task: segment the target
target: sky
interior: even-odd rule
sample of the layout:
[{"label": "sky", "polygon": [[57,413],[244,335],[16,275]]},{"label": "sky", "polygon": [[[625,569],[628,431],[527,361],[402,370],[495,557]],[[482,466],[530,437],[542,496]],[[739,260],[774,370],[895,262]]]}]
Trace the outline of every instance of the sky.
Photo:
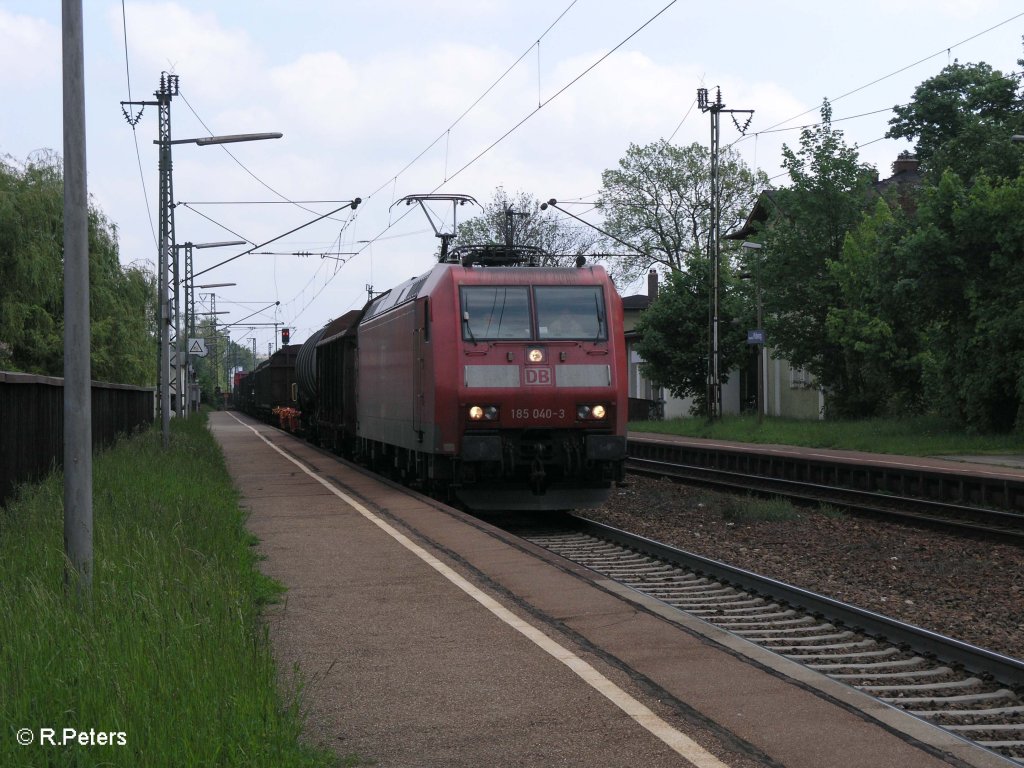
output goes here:
[{"label": "sky", "polygon": [[[823,98],[832,102],[833,124],[884,179],[907,141],[884,139],[893,106],[911,101],[915,87],[954,61],[987,63],[1007,74],[1018,69],[1024,33],[1024,4],[1001,0],[862,0],[858,3],[647,0],[182,0],[171,2],[83,0],[88,187],[94,203],[117,228],[122,263],[156,266],[159,195],[157,107],[127,108],[134,128],[123,113],[121,101],[153,101],[163,71],[178,75],[179,93],[171,98],[171,139],[264,132],[283,132],[281,140],[203,147],[188,143],[172,147],[176,242],[206,243],[242,239],[247,245],[194,250],[195,284],[236,283],[197,291],[199,310],[208,309],[210,292],[233,340],[264,353],[275,340],[272,323],[288,326],[295,344],[333,319],[364,304],[369,286],[379,292],[431,268],[439,241],[421,209],[398,202],[411,193],[467,194],[486,204],[497,189],[567,202],[565,207],[600,225],[592,206],[605,169],[615,168],[630,145],[710,143],[711,117],[695,104],[699,87],[720,94],[726,109],[755,110],[745,133],[723,113],[720,140],[783,186],[782,146],[799,147],[800,127],[817,122]],[[61,2],[0,0],[0,156],[19,166],[45,150],[62,151]],[[432,208],[450,229],[451,207]],[[457,210],[459,222],[476,213],[469,204]],[[637,285],[619,287],[623,296],[646,291]],[[325,216],[358,196],[362,204]]]}]

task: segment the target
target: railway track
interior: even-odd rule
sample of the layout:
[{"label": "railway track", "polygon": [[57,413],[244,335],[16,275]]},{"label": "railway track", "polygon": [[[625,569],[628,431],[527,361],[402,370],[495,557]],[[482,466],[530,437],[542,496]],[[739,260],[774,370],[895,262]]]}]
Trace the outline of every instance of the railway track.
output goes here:
[{"label": "railway track", "polygon": [[565,558],[844,683],[917,716],[1024,766],[1024,662],[966,644],[832,599],[581,518],[571,518],[564,528],[515,531],[518,535]]},{"label": "railway track", "polygon": [[779,496],[803,502],[828,503],[851,510],[919,524],[937,525],[970,533],[987,535],[1024,544],[1024,514],[960,503],[933,500],[809,481],[779,478],[654,459],[631,457],[627,462],[627,471],[649,476],[670,478],[682,482],[696,483],[729,491],[739,490],[754,493]]}]

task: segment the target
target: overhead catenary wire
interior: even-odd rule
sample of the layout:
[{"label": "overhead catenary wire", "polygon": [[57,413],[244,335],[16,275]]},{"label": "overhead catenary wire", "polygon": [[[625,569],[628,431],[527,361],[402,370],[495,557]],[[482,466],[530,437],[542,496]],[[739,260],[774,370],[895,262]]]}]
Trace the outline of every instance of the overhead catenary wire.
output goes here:
[{"label": "overhead catenary wire", "polygon": [[[224,144],[219,144],[220,148],[241,168],[258,183],[273,194],[279,197],[282,201],[293,205],[310,213],[318,213],[310,208],[305,208],[303,204],[293,200],[271,186],[257,175],[236,157]],[[186,105],[196,119],[200,123],[210,136],[214,135],[213,131],[209,128],[189,102],[183,93],[179,90],[178,95]]]},{"label": "overhead catenary wire", "polygon": [[[538,65],[538,109],[542,107],[544,103],[541,98],[540,77],[540,68]],[[381,234],[374,238],[373,239],[373,243],[381,240],[388,239],[384,232],[387,232],[390,227],[387,227]],[[459,121],[464,119],[465,115],[468,114],[469,110],[467,110],[452,124],[453,126],[459,123]],[[533,46],[537,46],[538,50],[537,54],[539,59],[540,52],[537,43],[535,43],[526,51],[525,55],[529,54],[532,50]],[[518,59],[516,63],[506,71],[506,76],[507,78],[507,73],[512,71],[512,70],[517,64],[521,63],[522,58],[521,56],[519,61]],[[278,204],[292,204],[291,201],[285,200],[280,201],[269,201]],[[570,4],[562,12],[563,15],[568,12],[575,4],[575,3]],[[416,159],[418,159],[423,155],[420,155],[411,163],[408,165],[406,167],[403,171],[408,169],[414,163]],[[454,178],[458,173],[464,171],[468,165],[466,165],[450,178]],[[550,54],[545,50],[545,58],[546,60],[550,58]],[[799,128],[794,128],[790,129],[786,128],[781,128],[778,130],[799,130]],[[294,201],[297,202],[302,202],[308,204],[310,204],[317,201]],[[481,98],[481,99],[485,98],[490,91],[485,91]],[[838,122],[841,120],[854,119],[852,118],[840,118],[833,122]],[[510,134],[507,134],[500,139],[499,138],[499,142],[502,140],[507,140],[507,136]],[[451,129],[450,126],[449,129],[443,134],[447,137]],[[325,273],[318,272],[318,277],[323,277]],[[471,110],[478,102],[474,102],[475,103],[469,106]],[[485,152],[493,148],[498,142],[494,143],[496,144],[488,148]],[[692,102],[690,106],[690,111],[692,111]],[[457,146],[457,142],[453,142],[453,145]],[[752,134],[756,137],[759,134]],[[882,139],[877,139],[874,141],[879,141]],[[395,181],[397,182],[397,177],[395,177]],[[405,229],[409,227],[401,227]],[[538,38],[538,43],[539,43],[540,38]],[[394,235],[395,237],[400,236],[398,235]],[[542,34],[541,37],[545,37]],[[548,77],[545,75],[545,79]],[[684,121],[686,119],[684,115]],[[385,184],[391,184],[389,182]],[[677,125],[677,130],[679,129]],[[363,248],[359,250],[364,250]],[[682,122],[679,124],[682,125]],[[447,176],[447,172],[445,175]],[[191,104],[190,107],[191,110]],[[861,146],[867,146],[866,145]],[[479,158],[474,159],[480,159]],[[140,167],[141,170],[141,164]],[[397,224],[397,222],[394,223]]]},{"label": "overhead catenary wire", "polygon": [[[158,248],[158,240],[156,232],[156,226],[153,220],[142,164],[141,155],[136,127],[142,114],[142,107],[133,119],[123,107],[121,108],[133,132],[133,138],[142,189],[143,197],[152,235],[154,246]],[[128,101],[132,101],[130,72],[125,1],[122,0],[121,5],[126,78],[128,95]]]},{"label": "overhead catenary wire", "polygon": [[194,274],[193,279],[210,271],[233,261],[256,250],[284,238],[291,234],[326,218],[348,207],[354,207],[360,202],[358,198],[354,201],[346,205],[337,208],[310,221],[300,225],[282,234],[261,243],[236,255]]},{"label": "overhead catenary wire", "polygon": [[[609,51],[599,58],[546,100],[540,102],[537,108],[435,188],[435,191],[449,181],[465,171],[512,134],[539,110],[563,94],[675,4],[678,0],[671,1]],[[540,42],[564,17],[576,4],[577,0],[573,0],[545,30],[501,76],[484,91],[443,133],[392,177],[365,198],[370,199],[391,183],[397,183],[397,178],[410,168],[442,139],[450,135],[451,129],[464,119]],[[377,235],[362,243],[363,247],[357,251],[356,255],[363,252],[375,242],[384,239],[383,235],[405,218],[412,211],[408,210],[381,230]],[[294,202],[264,182],[241,163],[229,150],[228,155],[257,181],[286,202]],[[203,271],[207,272],[273,241],[270,240]],[[207,131],[212,133],[187,100],[182,97],[188,107]],[[293,230],[273,239],[278,240],[290,234]],[[200,215],[209,218],[194,208],[189,208]],[[213,223],[223,226],[211,219]]]},{"label": "overhead catenary wire", "polygon": [[[943,48],[930,55],[902,67],[890,73],[829,100],[833,103],[868,88],[940,55],[951,52],[952,50],[1006,25],[1022,17],[1024,13],[1019,13],[949,46]],[[800,131],[820,126],[820,122],[784,127],[780,127],[789,122],[812,112],[818,108],[813,108],[761,130],[742,135],[724,147],[728,149],[753,137],[755,144],[761,135],[791,131]],[[867,117],[892,111],[894,107],[886,107],[873,111],[831,119],[830,124]],[[696,98],[689,105],[685,113],[667,140],[671,142],[692,112]],[[869,141],[855,143],[858,148],[866,147],[884,140],[889,136],[881,136]],[[1004,79],[1019,79],[1024,75],[1024,71],[1005,74]],[[787,175],[785,171],[769,178],[768,181],[773,181]]]},{"label": "overhead catenary wire", "polygon": [[253,240],[236,232],[222,223],[217,221],[211,217],[192,207],[192,204],[186,203],[177,203],[177,205],[181,205],[199,216],[203,218],[239,239],[243,240],[252,244]]},{"label": "overhead catenary wire", "polygon": [[[672,0],[658,11],[606,53],[601,56],[546,100],[542,102],[533,110],[449,177],[446,171],[444,180],[431,191],[435,192],[473,165],[516,131],[539,111],[563,94],[657,19],[679,1]],[[368,195],[368,200],[390,184],[397,182],[397,178],[414,164],[442,138],[447,135],[447,131],[467,114],[467,110],[442,134],[398,173]],[[413,209],[409,208],[396,219],[390,222],[375,236],[370,238],[347,263],[378,241],[384,239],[383,235],[409,215]],[[532,45],[517,60],[486,92],[471,105],[470,110],[533,49]],[[575,0],[541,36],[547,34],[574,4]]]},{"label": "overhead catenary wire", "polygon": [[[672,0],[658,11],[611,49],[588,66],[580,73],[520,120],[484,149],[433,189],[432,193],[437,191],[477,162],[517,130],[542,109],[563,94],[657,19],[679,1]],[[412,209],[408,209],[396,220],[387,224],[377,236],[370,239],[367,244],[375,242],[386,232],[408,215]],[[398,176],[410,167],[445,135],[441,134],[431,145],[400,171]],[[502,76],[502,78],[532,50],[532,45]],[[572,6],[572,3],[545,32],[541,37],[547,34]],[[393,181],[392,177],[368,197],[371,197]]]},{"label": "overhead catenary wire", "polygon": [[450,181],[474,164],[534,116],[542,109],[564,93],[647,27],[679,1],[672,0],[610,50],[587,67],[579,74],[519,121],[492,143],[474,157],[446,180]]},{"label": "overhead catenary wire", "polygon": [[[896,70],[828,100],[833,103],[884,81],[943,54],[949,54],[952,50],[1000,28],[1024,16],[1022,12],[991,26],[956,43],[946,46],[927,56],[903,66]],[[819,107],[814,107],[761,130],[742,135],[725,147],[727,149],[751,139],[756,142],[763,135],[791,131],[799,131],[819,126],[820,122],[782,128],[786,124],[815,111]],[[891,111],[894,107],[887,107],[875,111],[844,117],[831,119],[831,123],[841,122]],[[683,117],[672,132],[669,141],[676,135],[693,110],[692,102]],[[884,140],[886,135],[866,142],[857,143],[856,147],[865,147]],[[769,182],[784,176],[784,172],[770,177]],[[1019,78],[1021,73],[1017,72],[1006,76]]]},{"label": "overhead catenary wire", "polygon": [[[952,50],[1008,24],[1017,19],[1024,17],[1024,11],[994,25],[952,45],[944,47],[938,51],[865,84],[833,98],[829,99],[829,103],[834,103],[886,80],[943,54],[948,54]],[[792,117],[770,126],[766,131],[776,128],[798,118],[815,111],[816,108],[812,108]]]},{"label": "overhead catenary wire", "polygon": [[443,139],[449,138],[451,130],[455,127],[466,117],[502,82],[551,31],[576,4],[579,0],[573,0],[569,4],[545,30],[508,68],[443,131],[426,147],[401,169],[368,195],[367,200],[371,199],[389,184],[396,182],[398,177],[410,168]]}]

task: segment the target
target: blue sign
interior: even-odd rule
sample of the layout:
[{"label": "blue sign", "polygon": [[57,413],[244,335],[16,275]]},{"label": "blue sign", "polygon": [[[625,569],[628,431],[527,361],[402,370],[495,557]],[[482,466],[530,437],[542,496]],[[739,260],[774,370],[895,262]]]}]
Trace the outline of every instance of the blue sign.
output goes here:
[{"label": "blue sign", "polygon": [[763,329],[750,329],[747,333],[747,345],[761,345],[765,344],[765,333]]}]

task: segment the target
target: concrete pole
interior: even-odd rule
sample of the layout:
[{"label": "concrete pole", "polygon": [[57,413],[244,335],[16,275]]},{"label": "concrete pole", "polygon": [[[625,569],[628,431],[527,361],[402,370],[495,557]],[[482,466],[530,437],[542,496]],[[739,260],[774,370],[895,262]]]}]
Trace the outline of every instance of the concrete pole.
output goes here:
[{"label": "concrete pole", "polygon": [[82,0],[62,0],[63,117],[64,147],[64,396],[64,541],[67,560],[65,584],[75,588],[80,601],[87,603],[91,595],[93,563],[92,456],[88,222],[84,80],[84,49]]}]

